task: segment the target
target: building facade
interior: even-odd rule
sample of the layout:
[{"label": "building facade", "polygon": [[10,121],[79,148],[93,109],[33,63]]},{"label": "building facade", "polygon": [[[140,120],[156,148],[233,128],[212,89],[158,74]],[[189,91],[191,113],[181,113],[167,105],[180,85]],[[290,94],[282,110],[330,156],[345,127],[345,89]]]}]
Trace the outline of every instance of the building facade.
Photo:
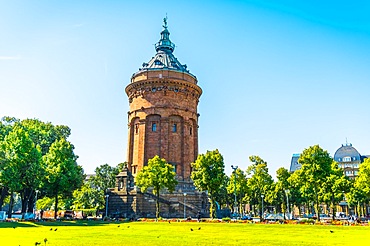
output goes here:
[{"label": "building facade", "polygon": [[209,215],[208,198],[206,193],[197,191],[191,179],[191,163],[195,161],[198,155],[198,120],[199,116],[197,108],[202,91],[195,76],[189,72],[186,65],[181,64],[173,53],[176,46],[170,40],[166,17],[165,19],[159,42],[155,46],[156,54],[149,62],[143,63],[141,68],[131,78],[130,84],[124,89],[128,97],[130,109],[128,113],[128,131],[127,166],[116,178],[116,186],[109,191],[109,196],[108,216],[132,218],[143,217],[154,217],[156,198],[150,191],[143,193],[135,184],[135,176],[140,172],[150,159],[157,155],[173,165],[178,183],[174,192],[161,191],[160,198],[160,216],[165,217],[182,217],[195,216],[199,213]]}]

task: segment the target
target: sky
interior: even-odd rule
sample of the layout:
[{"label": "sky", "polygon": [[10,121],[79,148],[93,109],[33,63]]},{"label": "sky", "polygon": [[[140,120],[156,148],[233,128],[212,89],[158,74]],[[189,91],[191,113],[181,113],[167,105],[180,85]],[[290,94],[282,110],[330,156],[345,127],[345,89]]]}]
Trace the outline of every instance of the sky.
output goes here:
[{"label": "sky", "polygon": [[164,18],[167,14],[171,41],[177,45],[174,54],[198,78],[198,84],[203,90],[199,105],[199,154],[218,148],[224,158],[226,174],[231,173],[231,164],[245,170],[250,163],[249,156],[257,155],[267,161],[270,174],[275,177],[276,170],[281,167],[289,168],[292,154],[299,153],[310,146],[318,144],[333,156],[336,150],[348,141],[363,155],[370,154],[370,97],[370,2],[357,0],[347,1],[240,0],[186,1],[69,1],[0,0],[0,116],[12,116],[20,119],[35,118],[58,125],[67,125],[73,130],[69,140],[74,144],[79,163],[87,173],[93,173],[95,168],[106,163],[114,166],[126,160],[127,144],[127,113],[129,105],[125,90],[133,73],[137,72],[143,62],[148,62],[155,53],[154,44],[159,40]]}]

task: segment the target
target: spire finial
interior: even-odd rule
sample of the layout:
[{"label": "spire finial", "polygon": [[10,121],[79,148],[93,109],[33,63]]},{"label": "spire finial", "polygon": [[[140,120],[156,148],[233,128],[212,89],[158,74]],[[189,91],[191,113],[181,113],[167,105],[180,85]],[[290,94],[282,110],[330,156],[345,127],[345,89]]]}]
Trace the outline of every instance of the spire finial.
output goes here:
[{"label": "spire finial", "polygon": [[175,47],[175,45],[170,41],[169,36],[170,34],[167,28],[167,22],[168,18],[166,13],[166,17],[163,20],[164,23],[163,28],[164,28],[161,33],[161,38],[157,44],[155,45],[157,53],[159,50],[164,51],[173,52]]},{"label": "spire finial", "polygon": [[164,24],[163,27],[166,28],[167,28],[167,22],[168,16],[167,18],[167,14],[166,12],[166,16],[163,20]]}]

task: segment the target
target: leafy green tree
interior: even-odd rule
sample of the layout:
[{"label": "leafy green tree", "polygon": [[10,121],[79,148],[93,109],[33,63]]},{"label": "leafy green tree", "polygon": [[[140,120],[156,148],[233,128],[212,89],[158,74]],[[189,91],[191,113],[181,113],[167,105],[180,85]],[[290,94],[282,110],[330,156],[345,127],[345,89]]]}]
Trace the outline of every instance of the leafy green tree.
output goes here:
[{"label": "leafy green tree", "polygon": [[49,149],[54,142],[63,139],[67,139],[70,135],[71,130],[68,126],[60,125],[54,125],[49,122],[43,122],[37,119],[27,119],[20,121],[20,125],[28,132],[29,136],[35,144],[40,146],[42,155],[45,155],[49,150]]},{"label": "leafy green tree", "polygon": [[82,167],[78,165],[76,161],[77,157],[73,151],[74,147],[69,142],[62,138],[62,139],[53,143],[50,148],[47,154],[43,158],[46,166],[45,181],[45,189],[48,195],[55,198],[55,219],[58,211],[58,202],[59,196],[66,197],[70,196],[75,189],[79,188],[82,184],[84,178],[83,171]]},{"label": "leafy green tree", "polygon": [[211,205],[210,210],[210,216],[214,219],[215,211],[215,202],[225,182],[224,163],[223,157],[217,149],[213,151],[207,151],[206,154],[200,154],[195,162],[191,164],[192,168],[191,178],[194,182],[194,185],[201,191],[208,191],[208,197],[209,195]]},{"label": "leafy green tree", "polygon": [[266,202],[273,203],[273,180],[271,176],[268,172],[267,162],[258,156],[250,156],[249,158],[252,163],[254,163],[247,168],[247,173],[250,177],[247,182],[250,191],[247,197],[250,202],[254,205],[259,205],[260,209],[260,217],[262,218],[263,211],[262,210],[262,198]]},{"label": "leafy green tree", "polygon": [[118,173],[118,169],[107,164],[102,164],[104,165],[101,165],[95,169],[95,175],[91,177],[90,181],[93,187],[106,193],[107,189],[109,188],[113,188],[115,185],[115,179]]},{"label": "leafy green tree", "polygon": [[368,199],[369,197],[370,199],[370,158],[366,158],[363,163],[360,164],[358,176],[356,179],[355,186],[358,189],[362,190]]},{"label": "leafy green tree", "polygon": [[320,204],[324,201],[322,196],[320,196],[320,192],[326,181],[331,172],[331,167],[333,160],[330,156],[328,152],[324,150],[318,145],[314,145],[304,150],[301,155],[298,161],[301,165],[301,168],[299,174],[300,183],[302,184],[301,189],[302,194],[308,198],[309,200],[313,201],[317,215],[318,220],[320,220]]},{"label": "leafy green tree", "polygon": [[[239,168],[237,168],[231,175],[228,184],[227,188],[228,194],[232,195],[232,196],[236,195],[237,206],[239,207],[240,214],[242,211],[244,198],[248,191],[248,188],[246,174]],[[233,198],[233,202],[234,200],[236,198]]]},{"label": "leafy green tree", "polygon": [[[0,143],[2,142],[12,129],[14,124],[14,123],[18,121],[16,118],[10,117],[3,117],[0,121]],[[2,207],[6,198],[10,195],[9,190],[9,188],[0,180],[0,212],[2,209]],[[4,166],[5,164],[5,155],[4,157],[5,152],[0,150],[0,166]]]},{"label": "leafy green tree", "polygon": [[98,209],[102,209],[104,206],[104,191],[93,188],[90,182],[86,182],[81,188],[74,191],[73,194],[73,208],[76,209],[92,209],[90,208]]},{"label": "leafy green tree", "polygon": [[289,171],[285,168],[281,167],[276,172],[277,181],[275,184],[275,198],[276,204],[281,204],[282,209],[284,212],[284,218],[285,216],[285,212],[288,211],[289,204],[287,204],[288,200],[290,199],[286,197],[289,196],[291,187],[290,186],[288,179],[289,179],[290,175]]},{"label": "leafy green tree", "polygon": [[366,158],[363,163],[360,164],[359,171],[358,175],[354,182],[353,186],[350,190],[350,191],[347,195],[348,201],[350,205],[355,207],[358,206],[357,208],[359,211],[359,204],[367,204],[370,200],[370,159]]},{"label": "leafy green tree", "polygon": [[117,164],[116,169],[116,175],[117,175],[121,172],[122,172],[125,167],[127,167],[127,162],[125,162]]},{"label": "leafy green tree", "polygon": [[335,218],[336,207],[343,198],[343,192],[347,193],[352,185],[349,179],[344,175],[342,167],[340,169],[337,162],[333,161],[331,165],[331,169],[329,174],[320,189],[320,194],[321,200],[330,206],[332,210],[332,215],[334,221]]},{"label": "leafy green tree", "polygon": [[[1,159],[0,162],[0,179],[2,184],[12,192],[20,192],[22,203],[22,213],[23,217],[27,209],[28,202],[32,193],[40,186],[40,177],[44,167],[41,164],[41,156],[40,149],[36,147],[32,140],[28,137],[28,133],[23,129],[21,127],[15,126],[0,144]],[[10,210],[12,205],[10,204]]]},{"label": "leafy green tree", "polygon": [[143,169],[137,174],[136,178],[136,182],[137,186],[141,188],[142,192],[146,192],[149,188],[153,187],[153,194],[156,195],[156,218],[159,218],[160,205],[159,202],[160,191],[163,189],[167,189],[169,192],[173,192],[177,184],[176,175],[174,171],[174,167],[170,164],[167,163],[165,159],[158,157],[160,156],[156,156],[148,160],[148,165],[143,167]]},{"label": "leafy green tree", "polygon": [[301,188],[303,185],[300,178],[301,176],[301,170],[296,170],[296,171],[292,173],[288,179],[290,189],[289,190],[289,202],[299,208],[299,215],[301,215],[301,209],[300,209],[303,204],[307,203],[307,201],[308,201],[306,197],[302,195]]}]

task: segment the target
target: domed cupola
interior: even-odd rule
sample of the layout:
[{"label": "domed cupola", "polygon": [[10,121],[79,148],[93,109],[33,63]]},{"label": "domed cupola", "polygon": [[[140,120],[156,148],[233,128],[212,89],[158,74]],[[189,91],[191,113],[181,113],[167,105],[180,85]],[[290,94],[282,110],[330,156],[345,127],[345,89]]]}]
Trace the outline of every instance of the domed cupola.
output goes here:
[{"label": "domed cupola", "polygon": [[144,62],[138,73],[143,71],[154,70],[174,70],[191,74],[187,68],[186,64],[182,65],[178,60],[173,54],[175,48],[175,44],[171,41],[169,37],[170,33],[168,30],[167,21],[167,16],[164,20],[163,29],[161,33],[161,37],[159,41],[155,45],[156,55],[147,63]]},{"label": "domed cupola", "polygon": [[341,146],[335,153],[334,156],[334,160],[337,162],[348,162],[361,161],[361,156],[357,150],[349,143],[345,143],[347,144]]}]

